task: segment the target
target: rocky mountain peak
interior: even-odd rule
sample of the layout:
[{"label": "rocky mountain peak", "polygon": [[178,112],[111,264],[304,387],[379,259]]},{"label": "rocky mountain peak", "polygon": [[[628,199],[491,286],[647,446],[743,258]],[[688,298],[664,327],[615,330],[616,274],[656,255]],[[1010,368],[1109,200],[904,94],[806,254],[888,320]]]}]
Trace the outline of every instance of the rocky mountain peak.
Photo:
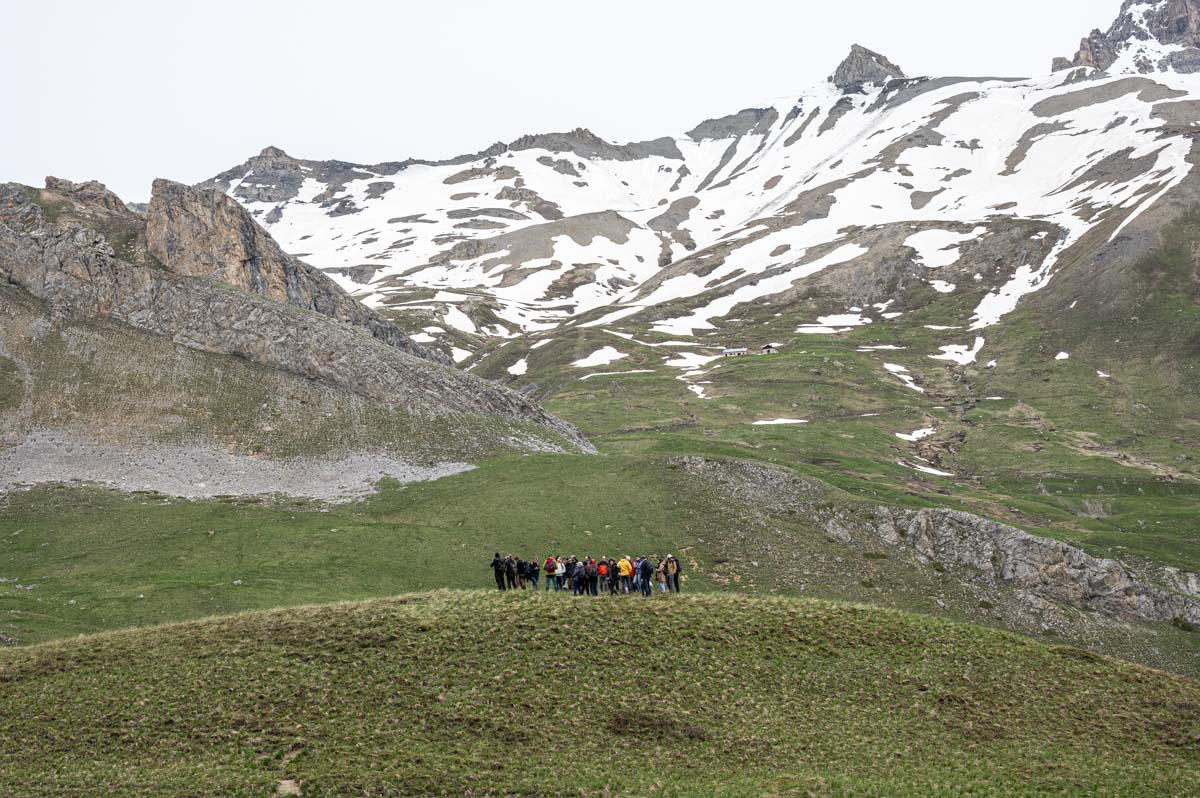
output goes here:
[{"label": "rocky mountain peak", "polygon": [[1200,71],[1200,0],[1125,0],[1117,18],[1107,31],[1094,30],[1080,42],[1080,47],[1072,59],[1056,58],[1051,67],[1056,70],[1072,67],[1088,67],[1107,72],[1117,66],[1123,71],[1143,73],[1170,70],[1188,73]]},{"label": "rocky mountain peak", "polygon": [[867,83],[882,84],[894,79],[903,79],[907,77],[901,68],[882,55],[858,44],[853,44],[849,54],[829,78],[829,82],[843,90]]},{"label": "rocky mountain peak", "polygon": [[263,158],[279,158],[293,160],[283,149],[273,146],[267,146],[260,152],[258,157]]}]

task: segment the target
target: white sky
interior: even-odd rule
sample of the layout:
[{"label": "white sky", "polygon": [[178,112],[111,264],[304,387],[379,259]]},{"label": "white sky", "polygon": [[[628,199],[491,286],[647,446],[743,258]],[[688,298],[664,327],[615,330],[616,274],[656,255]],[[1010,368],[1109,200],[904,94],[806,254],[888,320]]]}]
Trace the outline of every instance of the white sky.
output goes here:
[{"label": "white sky", "polygon": [[854,41],[882,52],[911,74],[1025,76],[1047,72],[1052,56],[1073,54],[1081,37],[1094,27],[1107,28],[1119,11],[1119,0],[857,0],[853,3],[803,0],[608,0],[584,3],[571,0],[409,0],[0,0],[0,69],[6,77],[0,95],[0,180],[40,185],[45,176],[101,180],[129,200],[145,200],[154,176],[196,183],[245,160],[269,144],[280,146],[294,156],[368,163],[412,157],[448,158],[531,133],[586,127],[612,141],[628,141],[681,133],[700,121],[792,93],[829,75]]}]

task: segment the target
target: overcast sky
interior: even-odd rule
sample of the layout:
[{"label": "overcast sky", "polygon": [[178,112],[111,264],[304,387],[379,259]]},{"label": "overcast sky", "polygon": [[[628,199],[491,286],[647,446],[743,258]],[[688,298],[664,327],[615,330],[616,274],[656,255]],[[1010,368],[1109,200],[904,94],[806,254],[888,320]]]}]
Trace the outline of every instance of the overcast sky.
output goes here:
[{"label": "overcast sky", "polygon": [[1047,73],[1052,56],[1073,54],[1081,37],[1094,27],[1107,28],[1119,10],[1119,0],[1010,0],[984,3],[959,0],[856,0],[852,3],[769,0],[607,0],[600,2],[528,0],[441,0],[437,2],[353,0],[0,0],[4,29],[0,68],[5,76],[0,131],[0,180],[40,185],[46,175],[103,181],[128,200],[145,200],[157,175],[194,183],[239,163],[268,145],[280,146],[294,156],[368,163],[412,157],[446,158],[530,133],[585,127],[610,140],[627,141],[676,134],[700,121],[792,93],[829,75],[854,41],[880,51],[911,74],[1022,76]]}]

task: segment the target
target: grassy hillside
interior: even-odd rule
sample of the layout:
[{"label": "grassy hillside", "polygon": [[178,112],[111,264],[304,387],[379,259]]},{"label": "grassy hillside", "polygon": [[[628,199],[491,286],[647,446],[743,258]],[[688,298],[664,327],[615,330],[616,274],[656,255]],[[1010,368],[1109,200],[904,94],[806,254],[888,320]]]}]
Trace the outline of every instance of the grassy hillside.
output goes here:
[{"label": "grassy hillside", "polygon": [[[1168,624],[1128,625],[1070,607],[1034,611],[1013,588],[991,588],[921,565],[899,551],[880,545],[865,550],[834,543],[806,513],[764,512],[673,465],[662,446],[645,451],[586,458],[555,455],[513,456],[486,461],[479,469],[428,483],[384,486],[378,496],[335,507],[244,499],[188,501],[147,494],[130,495],[79,486],[47,487],[7,496],[0,505],[0,643],[33,643],[85,633],[302,604],[377,598],[438,588],[470,589],[493,585],[488,562],[494,550],[539,558],[550,552],[585,556],[676,552],[684,561],[687,592],[713,591],[810,596],[867,603],[1023,631],[1192,676],[1200,676],[1200,634]],[[852,512],[858,500],[831,487],[813,501]],[[712,454],[729,453],[728,447],[713,446]]]},{"label": "grassy hillside", "polygon": [[1183,795],[1200,791],[1200,684],[1000,633],[890,611],[802,600],[700,597],[558,602],[542,596],[442,592],[360,604],[305,608],[125,632],[0,652],[0,793],[25,796],[118,795],[264,796],[288,779],[307,795],[620,795],[711,796],[828,795],[886,796]]}]

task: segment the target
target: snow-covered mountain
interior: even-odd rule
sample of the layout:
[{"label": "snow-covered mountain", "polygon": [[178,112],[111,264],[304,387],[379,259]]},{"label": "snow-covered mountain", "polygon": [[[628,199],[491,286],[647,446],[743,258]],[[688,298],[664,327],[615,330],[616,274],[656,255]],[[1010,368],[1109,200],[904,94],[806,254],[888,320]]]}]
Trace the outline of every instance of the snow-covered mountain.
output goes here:
[{"label": "snow-covered mountain", "polygon": [[944,341],[941,358],[963,364],[984,356],[986,331],[1047,282],[1084,237],[1111,241],[1191,172],[1192,139],[1200,129],[1200,75],[1192,72],[1196,15],[1192,0],[1129,0],[1108,34],[1094,33],[1074,61],[1056,60],[1054,73],[1033,78],[908,77],[891,61],[858,45],[830,77],[795,95],[701,123],[683,135],[616,146],[585,130],[530,136],[445,162],[407,161],[369,165],[297,160],[274,147],[209,181],[241,201],[288,251],[330,274],[369,305],[425,326],[416,340],[443,346],[461,362],[486,339],[507,338],[573,325],[604,328],[634,324],[676,337],[712,334],[747,305],[777,305],[781,314],[800,298],[811,300],[795,318],[797,332],[828,334],[869,323],[883,324],[926,303],[951,300],[963,306],[960,332]]}]

